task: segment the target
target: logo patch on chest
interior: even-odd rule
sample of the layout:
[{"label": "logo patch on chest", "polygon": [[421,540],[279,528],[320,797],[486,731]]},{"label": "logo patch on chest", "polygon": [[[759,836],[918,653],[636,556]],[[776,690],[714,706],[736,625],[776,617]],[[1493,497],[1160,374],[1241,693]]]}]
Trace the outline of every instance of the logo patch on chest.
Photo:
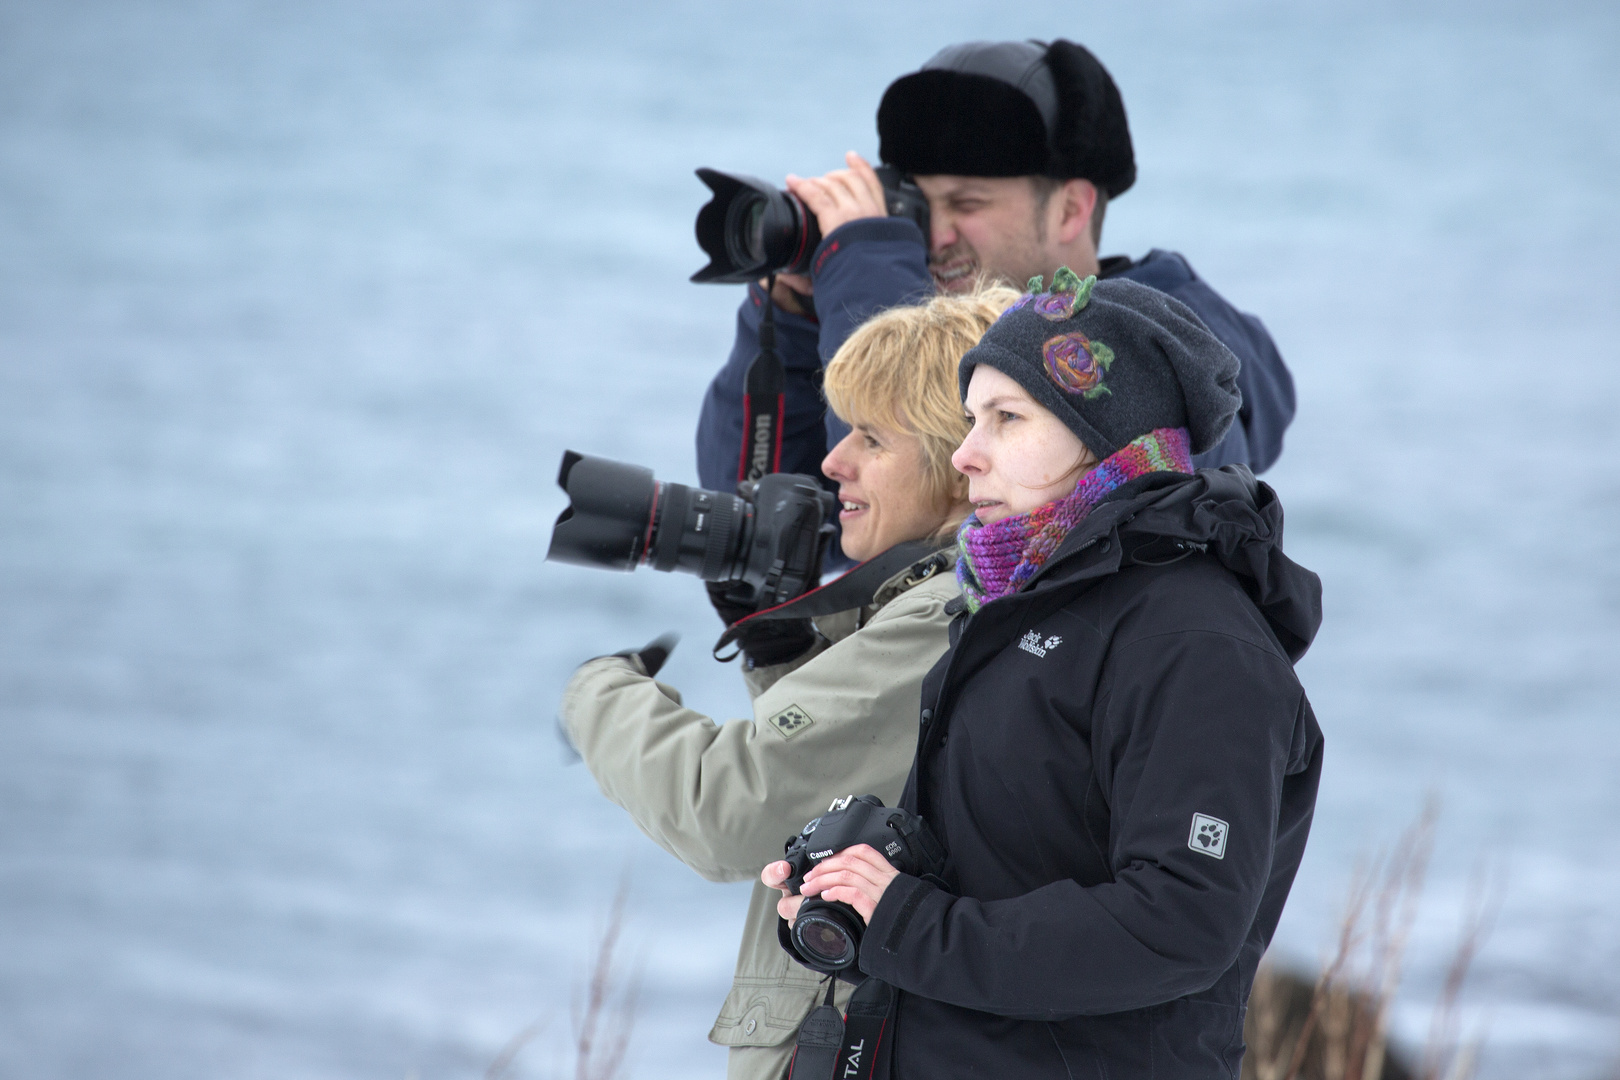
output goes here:
[{"label": "logo patch on chest", "polygon": [[796,705],[791,705],[767,719],[766,723],[786,739],[790,739],[813,724],[813,720],[806,712]]},{"label": "logo patch on chest", "polygon": [[1018,648],[1043,659],[1049,651],[1062,644],[1063,638],[1059,635],[1053,635],[1044,637],[1034,629],[1025,634],[1018,644]]},{"label": "logo patch on chest", "polygon": [[1188,845],[1193,850],[1223,860],[1229,831],[1228,822],[1202,813],[1194,813]]}]

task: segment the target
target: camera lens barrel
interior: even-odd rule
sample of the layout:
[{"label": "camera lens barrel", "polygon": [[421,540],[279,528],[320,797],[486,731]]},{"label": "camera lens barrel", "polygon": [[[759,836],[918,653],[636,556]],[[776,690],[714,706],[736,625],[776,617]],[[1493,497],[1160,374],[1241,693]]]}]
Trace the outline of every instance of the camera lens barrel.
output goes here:
[{"label": "camera lens barrel", "polygon": [[684,571],[710,581],[728,581],[742,576],[752,538],[755,510],[739,496],[655,480],[650,469],[568,451],[563,456],[558,481],[571,500],[556,522],[546,559],[627,572],[644,562],[661,571]]},{"label": "camera lens barrel", "polygon": [[741,574],[740,558],[747,549],[745,540],[752,530],[753,509],[739,497],[674,483],[657,483],[650,546],[644,558],[654,569],[667,572],[678,570],[694,574],[707,581],[731,580]]}]

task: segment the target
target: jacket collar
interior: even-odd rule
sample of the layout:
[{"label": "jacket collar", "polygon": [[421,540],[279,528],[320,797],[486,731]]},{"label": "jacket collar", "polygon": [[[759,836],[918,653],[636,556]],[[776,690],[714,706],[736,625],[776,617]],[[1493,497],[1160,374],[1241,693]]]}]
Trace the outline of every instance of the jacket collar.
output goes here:
[{"label": "jacket collar", "polygon": [[874,612],[902,594],[925,581],[942,573],[949,574],[954,568],[956,550],[954,543],[950,543],[924,556],[883,582],[875,592],[868,612]]},{"label": "jacket collar", "polygon": [[1072,589],[1114,574],[1129,563],[1156,563],[1202,550],[1238,576],[1248,594],[1266,618],[1292,661],[1304,654],[1321,623],[1321,584],[1318,576],[1293,562],[1282,551],[1283,511],[1274,491],[1240,464],[1215,469],[1201,469],[1192,474],[1156,473],[1133,480],[1115,491],[1066,537],[1051,559],[1020,592],[995,603],[1053,589]]}]

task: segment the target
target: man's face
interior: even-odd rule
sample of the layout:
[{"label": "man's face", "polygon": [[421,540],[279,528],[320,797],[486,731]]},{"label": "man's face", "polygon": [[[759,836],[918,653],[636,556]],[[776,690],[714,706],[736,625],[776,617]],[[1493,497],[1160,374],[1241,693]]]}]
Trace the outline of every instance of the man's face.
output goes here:
[{"label": "man's face", "polygon": [[991,178],[931,175],[913,177],[916,184],[928,199],[931,212],[930,269],[938,289],[948,292],[966,292],[981,271],[1002,279],[1020,289],[1034,275],[1052,273],[1060,259],[1053,223],[1046,221],[1062,197],[1056,194],[1042,206],[1029,177]]}]

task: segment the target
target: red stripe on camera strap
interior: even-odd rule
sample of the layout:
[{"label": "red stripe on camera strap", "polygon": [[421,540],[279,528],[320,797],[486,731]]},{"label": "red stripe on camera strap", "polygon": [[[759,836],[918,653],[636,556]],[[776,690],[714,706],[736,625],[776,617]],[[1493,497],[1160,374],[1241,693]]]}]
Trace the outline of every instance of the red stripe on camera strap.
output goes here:
[{"label": "red stripe on camera strap", "polygon": [[857,987],[846,1009],[844,1036],[836,1073],[839,1080],[889,1080],[893,1044],[885,1045],[885,1038],[891,1035],[897,995],[893,987],[870,976]]},{"label": "red stripe on camera strap", "polygon": [[857,986],[842,1017],[833,1003],[836,978],[830,976],[826,1001],[812,1010],[801,1026],[788,1072],[788,1080],[889,1080],[892,1045],[885,1045],[885,1037],[889,1035],[896,1001],[894,989],[877,979],[868,978]]}]

